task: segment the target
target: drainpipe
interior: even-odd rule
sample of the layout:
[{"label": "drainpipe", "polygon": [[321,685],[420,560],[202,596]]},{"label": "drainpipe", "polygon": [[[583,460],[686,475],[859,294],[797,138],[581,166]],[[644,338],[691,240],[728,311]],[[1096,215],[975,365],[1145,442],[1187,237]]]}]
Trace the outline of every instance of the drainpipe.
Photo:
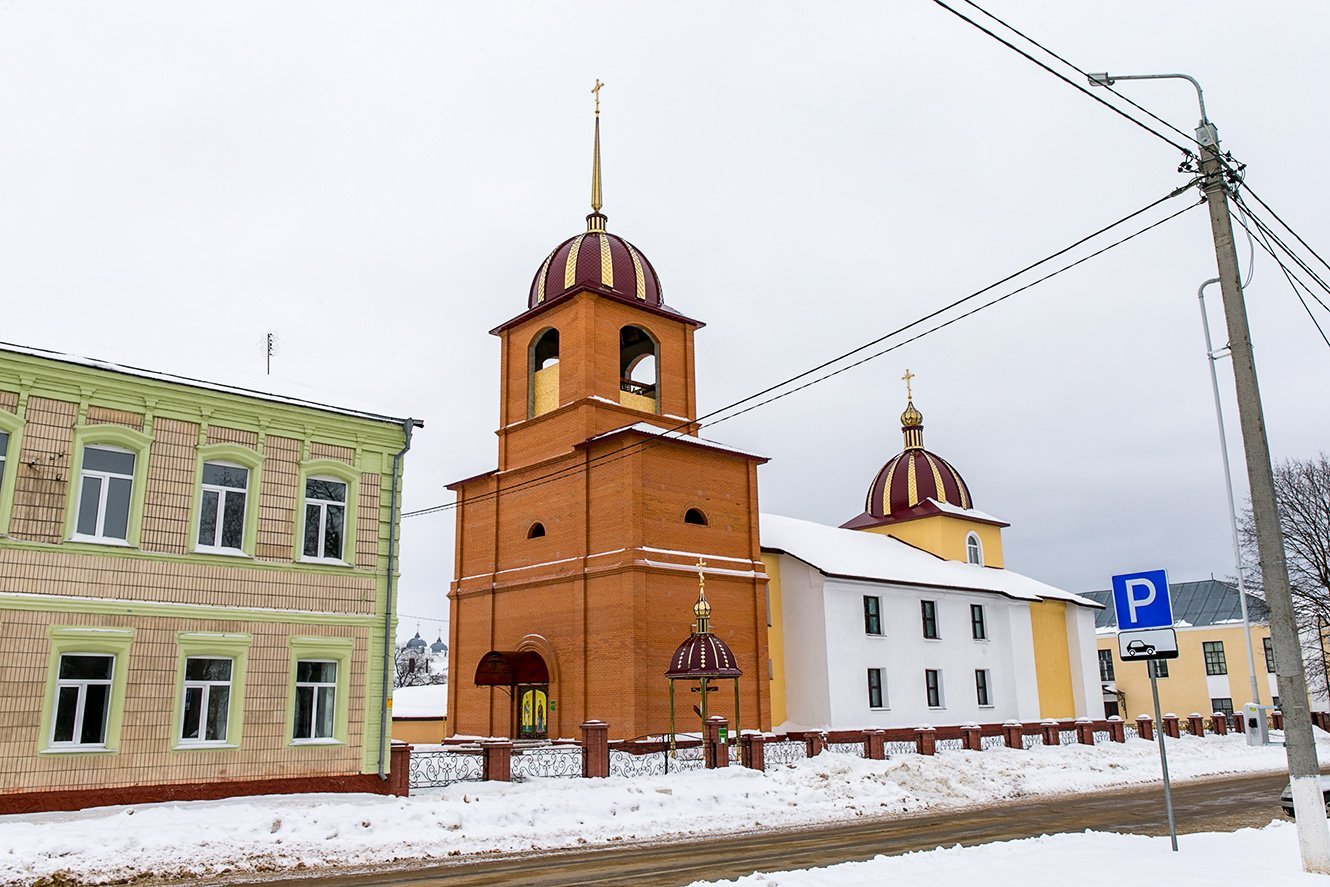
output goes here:
[{"label": "drainpipe", "polygon": [[422,420],[407,419],[402,422],[405,438],[403,448],[393,456],[391,491],[389,548],[387,562],[387,580],[384,625],[384,654],[381,704],[380,745],[378,774],[381,780],[387,780],[389,755],[389,704],[394,672],[394,640],[392,632],[393,617],[395,612],[394,597],[396,586],[397,529],[399,520],[399,482],[401,461],[411,447],[413,428],[424,428]]}]

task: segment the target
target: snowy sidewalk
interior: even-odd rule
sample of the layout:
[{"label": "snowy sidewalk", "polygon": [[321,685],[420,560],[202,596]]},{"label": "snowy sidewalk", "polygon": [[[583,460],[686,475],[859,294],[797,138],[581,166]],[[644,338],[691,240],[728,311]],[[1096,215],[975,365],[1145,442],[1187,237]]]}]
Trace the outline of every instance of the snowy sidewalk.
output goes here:
[{"label": "snowy sidewalk", "polygon": [[[90,883],[131,878],[144,873],[177,876],[453,859],[482,852],[517,852],[648,841],[765,828],[793,827],[870,816],[895,816],[948,807],[985,805],[1009,799],[1080,792],[1159,781],[1159,765],[1155,743],[1134,739],[1122,744],[944,752],[934,757],[907,755],[880,762],[831,753],[764,772],[735,768],[628,779],[544,779],[520,783],[461,783],[406,799],[371,795],[300,795],[116,807],[77,812],[0,816],[0,884],[19,884],[58,874]],[[1184,738],[1168,741],[1171,772],[1179,779],[1280,770],[1286,765],[1283,747],[1249,748],[1241,736]],[[1330,737],[1317,731],[1321,759],[1330,754]]]}]

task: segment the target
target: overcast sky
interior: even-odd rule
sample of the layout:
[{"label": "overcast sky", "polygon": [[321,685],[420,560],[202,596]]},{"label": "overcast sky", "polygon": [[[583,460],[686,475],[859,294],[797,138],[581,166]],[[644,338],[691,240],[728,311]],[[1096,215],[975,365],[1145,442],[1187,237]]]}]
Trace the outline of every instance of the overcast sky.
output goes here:
[{"label": "overcast sky", "polygon": [[[67,3],[6,0],[0,7],[0,339],[224,382],[250,384],[263,374],[265,332],[279,336],[273,387],[425,419],[407,464],[405,509],[450,502],[444,484],[495,466],[499,343],[487,330],[522,311],[534,271],[554,244],[583,229],[588,209],[592,82],[602,79],[605,208],[610,230],[631,239],[656,265],[668,304],[709,324],[696,337],[700,411],[723,406],[1000,278],[1184,184],[1176,152],[927,1],[824,4]],[[760,472],[762,510],[838,524],[858,514],[876,469],[901,448],[902,372],[912,369],[928,447],[963,472],[978,508],[1005,518],[1007,566],[1075,591],[1105,587],[1112,572],[1165,566],[1176,581],[1233,573],[1214,414],[1194,292],[1216,270],[1205,213],[1199,209],[1074,271],[835,379],[703,432],[772,459]],[[989,8],[1089,71],[1184,71],[1199,77],[1225,146],[1249,166],[1250,184],[1323,255],[1330,245],[1323,163],[1330,7],[1318,3],[1128,2],[1085,4],[992,0]],[[1325,447],[1330,354],[1274,265],[1258,255],[1247,299],[1275,457],[1310,457]],[[402,538],[402,630],[443,631],[452,566],[452,512],[406,520]],[[1122,91],[1186,131],[1196,126],[1195,94],[1184,81],[1121,84]],[[1240,453],[1232,398],[1225,394],[1233,449]]]}]

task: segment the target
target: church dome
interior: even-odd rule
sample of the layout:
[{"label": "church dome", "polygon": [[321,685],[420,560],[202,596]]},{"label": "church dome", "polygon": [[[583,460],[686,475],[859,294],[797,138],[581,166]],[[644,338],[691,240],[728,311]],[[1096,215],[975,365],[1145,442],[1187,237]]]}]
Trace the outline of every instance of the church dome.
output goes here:
[{"label": "church dome", "polygon": [[621,237],[605,231],[605,217],[598,212],[588,215],[588,231],[569,238],[558,245],[541,264],[534,276],[529,295],[528,309],[580,290],[588,290],[632,304],[658,309],[663,307],[660,281],[653,267],[639,249]]},{"label": "church dome", "polygon": [[430,645],[430,649],[433,654],[447,653],[448,647],[442,640],[440,635],[434,643]]},{"label": "church dome", "polygon": [[903,451],[887,461],[875,476],[867,494],[864,517],[882,521],[917,516],[914,510],[928,500],[970,509],[973,505],[968,487],[958,471],[947,460],[923,448],[923,417],[910,398],[901,418],[905,446]]},{"label": "church dome", "polygon": [[406,642],[405,647],[410,650],[423,650],[427,645],[419,633],[418,631],[413,638]]}]

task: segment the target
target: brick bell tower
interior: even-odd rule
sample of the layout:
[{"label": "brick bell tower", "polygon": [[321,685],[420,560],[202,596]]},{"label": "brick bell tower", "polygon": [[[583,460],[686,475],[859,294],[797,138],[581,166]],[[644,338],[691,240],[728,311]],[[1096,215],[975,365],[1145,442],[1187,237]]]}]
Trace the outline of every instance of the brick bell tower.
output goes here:
[{"label": "brick bell tower", "polygon": [[[688,635],[699,559],[705,559],[713,632],[731,646],[744,675],[741,685],[742,728],[769,729],[766,576],[760,559],[756,468],[766,460],[697,437],[693,334],[703,325],[666,306],[655,270],[638,247],[607,231],[601,196],[598,80],[591,205],[586,231],[560,243],[538,267],[525,311],[490,332],[502,340],[498,469],[449,485],[457,496],[455,578],[450,587],[449,733],[542,738],[572,737],[588,718],[609,722],[614,738],[666,733],[669,725],[667,669],[680,636]],[[700,699],[679,699],[680,730],[700,729],[690,708]],[[734,718],[733,698],[712,698],[707,712]]]}]

